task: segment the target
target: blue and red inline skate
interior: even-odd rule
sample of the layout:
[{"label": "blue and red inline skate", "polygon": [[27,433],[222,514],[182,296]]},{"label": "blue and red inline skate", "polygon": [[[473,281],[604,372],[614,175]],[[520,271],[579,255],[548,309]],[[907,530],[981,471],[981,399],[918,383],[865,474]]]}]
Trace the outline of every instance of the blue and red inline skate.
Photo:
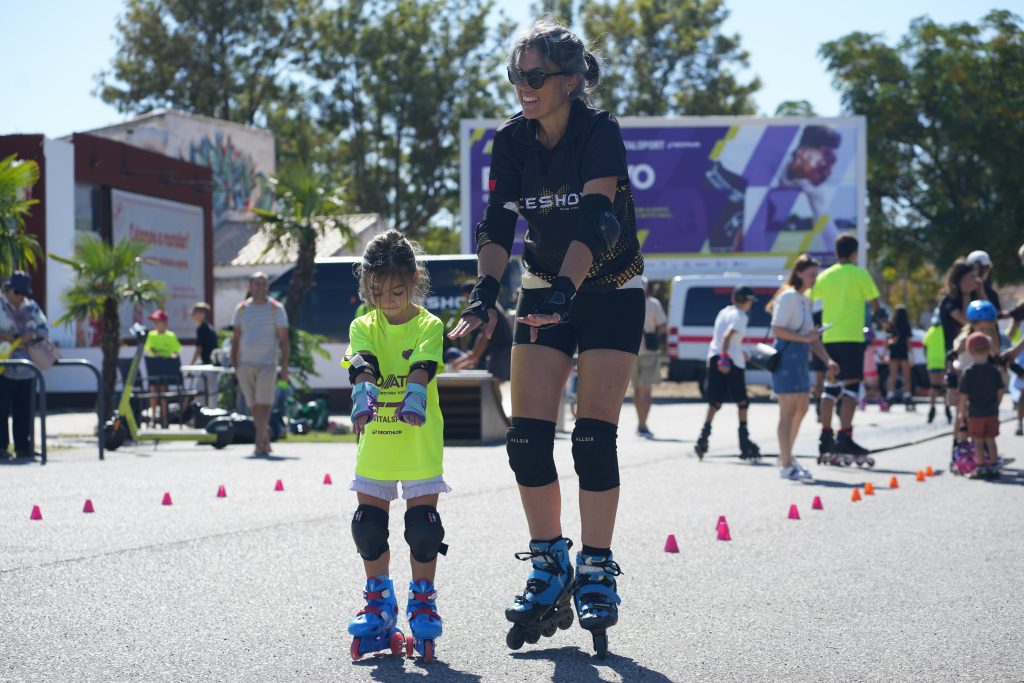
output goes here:
[{"label": "blue and red inline skate", "polygon": [[349,622],[348,631],[354,638],[351,645],[351,655],[353,660],[357,661],[367,654],[389,649],[393,655],[399,655],[406,646],[406,638],[397,627],[397,618],[398,608],[392,582],[387,576],[381,576],[368,579],[364,591],[366,606]]},{"label": "blue and red inline skate", "polygon": [[443,622],[436,610],[436,590],[432,582],[423,580],[410,583],[407,616],[410,625],[411,635],[405,637],[406,655],[411,658],[416,651],[423,659],[424,663],[433,662],[435,641],[442,633]]}]

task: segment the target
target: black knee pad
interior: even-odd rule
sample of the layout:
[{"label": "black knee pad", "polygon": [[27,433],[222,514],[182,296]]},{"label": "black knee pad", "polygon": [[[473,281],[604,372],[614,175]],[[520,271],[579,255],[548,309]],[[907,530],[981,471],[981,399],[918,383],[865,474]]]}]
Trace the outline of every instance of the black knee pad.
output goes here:
[{"label": "black knee pad", "polygon": [[405,539],[409,545],[411,554],[416,561],[426,563],[433,561],[439,553],[446,555],[448,546],[442,542],[445,532],[439,515],[435,507],[427,505],[412,507],[405,514]]},{"label": "black knee pad", "polygon": [[739,410],[744,410],[748,409],[750,405],[749,400],[744,400],[736,403]]},{"label": "black knee pad", "polygon": [[518,484],[528,487],[541,487],[558,480],[553,455],[555,431],[556,426],[554,422],[529,418],[512,417],[511,426],[506,433],[508,459]]},{"label": "black knee pad", "polygon": [[842,385],[837,384],[833,385],[828,385],[824,386],[821,400],[830,400],[834,402],[838,400],[841,397],[843,388]]},{"label": "black knee pad", "polygon": [[844,384],[843,389],[845,396],[855,401],[859,401],[860,395],[859,397],[861,382],[855,382],[853,383]]},{"label": "black knee pad", "polygon": [[389,533],[388,528],[389,516],[388,512],[370,505],[360,504],[355,512],[351,525],[352,535],[357,549],[361,557],[365,560],[373,561],[378,559],[389,549],[388,540]]},{"label": "black knee pad", "polygon": [[617,426],[604,421],[580,417],[576,422],[572,435],[572,452],[581,490],[599,492],[619,487],[619,478],[616,441],[617,437]]},{"label": "black knee pad", "polygon": [[709,402],[709,406],[717,411],[718,410],[722,407],[722,403],[718,402]]}]

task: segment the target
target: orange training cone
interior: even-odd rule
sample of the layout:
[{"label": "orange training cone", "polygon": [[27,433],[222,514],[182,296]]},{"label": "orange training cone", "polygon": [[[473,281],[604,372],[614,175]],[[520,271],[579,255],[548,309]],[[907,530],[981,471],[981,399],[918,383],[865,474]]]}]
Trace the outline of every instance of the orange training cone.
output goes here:
[{"label": "orange training cone", "polygon": [[680,553],[679,548],[674,534],[669,534],[665,543],[664,552],[669,553]]},{"label": "orange training cone", "polygon": [[925,478],[925,474],[922,470],[918,470],[916,477],[916,481],[920,482],[924,482],[926,480]]},{"label": "orange training cone", "polygon": [[788,515],[788,519],[795,520],[799,520],[800,518],[799,512],[796,504],[791,504]]},{"label": "orange training cone", "polygon": [[30,516],[30,520],[41,521],[42,519],[41,509],[38,505],[34,505],[31,512]]},{"label": "orange training cone", "polygon": [[217,493],[217,497],[219,498],[223,498],[227,497],[226,489],[224,485],[220,485],[218,488]]},{"label": "orange training cone", "polygon": [[812,510],[824,510],[823,505],[820,496],[815,496],[812,503]]},{"label": "orange training cone", "polygon": [[859,488],[855,488],[851,497],[851,502],[858,502],[862,500],[861,494]]},{"label": "orange training cone", "polygon": [[932,467],[930,465],[926,468],[925,472],[925,476],[931,477],[935,476],[935,473]]},{"label": "orange training cone", "polygon": [[285,490],[283,485],[282,480],[278,479],[276,482],[274,490],[277,491],[281,491]]},{"label": "orange training cone", "polygon": [[93,503],[92,503],[91,499],[86,499],[84,504],[83,513],[93,513],[95,512]]},{"label": "orange training cone", "polygon": [[731,541],[731,537],[729,527],[723,515],[721,521],[718,527],[717,532],[717,540],[722,541]]},{"label": "orange training cone", "polygon": [[889,488],[892,489],[897,489],[899,488],[899,484],[898,480],[896,476],[892,476],[889,484]]},{"label": "orange training cone", "polygon": [[873,484],[871,482],[867,482],[864,486],[864,495],[875,495]]},{"label": "orange training cone", "polygon": [[332,480],[330,473],[326,473],[323,482],[324,485],[330,485],[333,483]]},{"label": "orange training cone", "polygon": [[162,505],[167,506],[172,506],[172,501],[171,496],[169,492],[165,492],[162,501]]}]

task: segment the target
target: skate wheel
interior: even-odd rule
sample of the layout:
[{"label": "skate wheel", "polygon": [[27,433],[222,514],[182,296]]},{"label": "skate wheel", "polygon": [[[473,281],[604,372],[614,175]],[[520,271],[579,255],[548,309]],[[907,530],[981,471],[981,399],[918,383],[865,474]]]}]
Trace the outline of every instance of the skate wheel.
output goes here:
[{"label": "skate wheel", "polygon": [[599,659],[605,659],[608,652],[608,643],[606,634],[602,633],[593,635],[593,640],[595,651],[595,656]]},{"label": "skate wheel", "polygon": [[529,631],[525,636],[525,641],[530,644],[536,644],[540,639],[540,631]]},{"label": "skate wheel", "polygon": [[400,655],[405,647],[405,638],[400,631],[397,631],[392,634],[390,641],[390,648],[392,655]]},{"label": "skate wheel", "polygon": [[406,656],[413,659],[415,650],[415,643],[413,635],[405,636],[405,644]]},{"label": "skate wheel", "polygon": [[514,625],[509,631],[506,637],[506,643],[509,648],[513,650],[517,650],[521,648],[525,641],[521,628],[517,625]]},{"label": "skate wheel", "polygon": [[433,661],[434,657],[434,640],[425,640],[423,643],[423,661],[425,664],[429,664]]},{"label": "skate wheel", "polygon": [[361,640],[359,637],[355,637],[351,645],[350,651],[351,655],[353,661],[358,661],[362,658],[362,654],[360,650],[360,644]]},{"label": "skate wheel", "polygon": [[574,612],[570,609],[565,609],[558,623],[558,628],[564,630],[569,628],[572,626],[574,619]]},{"label": "skate wheel", "polygon": [[552,637],[558,629],[558,626],[554,623],[549,623],[541,630],[541,634],[545,637]]}]

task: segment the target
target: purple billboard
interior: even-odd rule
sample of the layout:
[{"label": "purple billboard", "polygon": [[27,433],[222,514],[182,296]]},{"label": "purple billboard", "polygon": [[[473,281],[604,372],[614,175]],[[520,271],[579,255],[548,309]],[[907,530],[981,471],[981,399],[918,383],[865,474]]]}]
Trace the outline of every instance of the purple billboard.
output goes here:
[{"label": "purple billboard", "polygon": [[[692,272],[777,271],[785,269],[799,253],[809,252],[830,262],[833,241],[840,232],[855,231],[861,239],[861,264],[865,258],[866,123],[863,117],[819,119],[786,118],[772,119],[721,117],[682,119],[652,119],[625,117],[620,119],[635,202],[639,236],[649,275],[657,279]],[[464,120],[461,127],[462,161],[461,177],[462,249],[475,252],[475,225],[482,217],[486,205],[492,135],[500,120]],[[527,225],[520,220],[514,252],[520,254]]]}]

